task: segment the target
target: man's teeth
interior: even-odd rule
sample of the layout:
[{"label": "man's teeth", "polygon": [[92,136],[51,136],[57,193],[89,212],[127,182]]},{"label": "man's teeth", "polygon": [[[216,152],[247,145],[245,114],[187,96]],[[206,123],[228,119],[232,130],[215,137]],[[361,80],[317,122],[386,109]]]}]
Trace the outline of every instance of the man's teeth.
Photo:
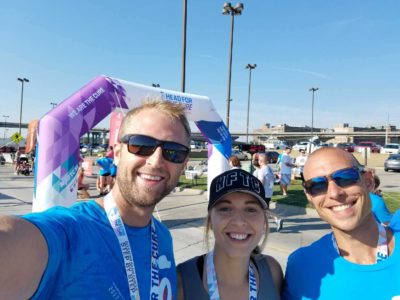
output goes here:
[{"label": "man's teeth", "polygon": [[161,180],[161,177],[159,176],[150,175],[146,174],[141,174],[141,177],[144,179],[150,180],[154,180],[158,181]]},{"label": "man's teeth", "polygon": [[234,239],[240,240],[244,240],[246,239],[248,235],[247,234],[231,233],[230,232],[229,236]]},{"label": "man's teeth", "polygon": [[332,210],[336,212],[344,211],[346,209],[352,206],[350,205],[352,204],[342,204],[344,205],[340,205],[332,207]]}]

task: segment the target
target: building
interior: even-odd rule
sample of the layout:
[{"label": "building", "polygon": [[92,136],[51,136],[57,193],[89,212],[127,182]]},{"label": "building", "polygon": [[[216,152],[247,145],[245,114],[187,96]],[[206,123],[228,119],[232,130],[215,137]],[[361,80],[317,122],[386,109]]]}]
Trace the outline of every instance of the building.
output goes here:
[{"label": "building", "polygon": [[[320,141],[334,144],[343,142],[354,143],[358,143],[362,141],[373,141],[383,146],[386,143],[400,143],[400,131],[393,125],[374,127],[375,126],[365,127],[353,127],[349,126],[349,123],[340,123],[342,124],[335,125],[333,129],[313,128],[313,139],[319,139]],[[292,144],[296,143],[298,141],[311,139],[311,128],[307,126],[301,127],[284,124],[281,125],[271,126],[268,122],[259,129],[253,130],[254,142],[257,143],[263,144],[270,140],[282,140]]]}]

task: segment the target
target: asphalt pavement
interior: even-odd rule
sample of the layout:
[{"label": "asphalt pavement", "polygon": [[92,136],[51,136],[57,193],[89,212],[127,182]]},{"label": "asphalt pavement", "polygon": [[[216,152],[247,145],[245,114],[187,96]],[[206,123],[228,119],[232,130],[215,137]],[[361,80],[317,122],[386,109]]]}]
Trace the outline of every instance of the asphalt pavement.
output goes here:
[{"label": "asphalt pavement", "polygon": [[[204,226],[207,204],[207,192],[193,189],[176,189],[171,194],[161,201],[154,214],[171,230],[174,241],[175,258],[178,263],[207,251],[204,239]],[[275,208],[272,202],[272,209],[284,218],[284,225],[281,232],[277,232],[275,222],[271,219],[269,220],[270,230],[267,245],[263,252],[276,258],[281,264],[284,270],[288,255],[297,248],[309,244],[330,231],[328,225],[320,219],[315,210],[279,204]],[[29,213],[32,207],[33,183],[33,176],[14,175],[12,167],[4,164],[0,169],[0,215],[18,215]],[[98,196],[95,187],[95,176],[85,179],[90,185],[89,194],[94,198]],[[398,184],[391,185],[399,191]],[[385,187],[385,179],[381,186]]]}]

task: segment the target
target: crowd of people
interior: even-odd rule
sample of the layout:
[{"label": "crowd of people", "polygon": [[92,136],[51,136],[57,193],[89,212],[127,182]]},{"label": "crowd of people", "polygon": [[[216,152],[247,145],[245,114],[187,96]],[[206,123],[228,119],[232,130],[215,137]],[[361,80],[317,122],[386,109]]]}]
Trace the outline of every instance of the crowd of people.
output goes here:
[{"label": "crowd of people", "polygon": [[[272,173],[262,154],[258,157],[259,168],[254,175],[241,169],[237,162],[231,162],[233,168],[215,177],[210,184],[205,231],[207,242],[211,231],[214,239],[207,252],[175,266],[171,234],[165,225],[152,216],[155,206],[173,190],[188,161],[191,133],[183,106],[165,101],[148,101],[128,112],[124,119],[119,132],[119,142],[113,150],[114,163],[118,168],[113,185],[105,197],[76,204],[70,208],[56,207],[41,213],[34,213],[22,216],[0,216],[0,299],[230,299],[398,299],[400,295],[400,249],[394,245],[400,240],[399,231],[377,219],[372,210],[370,193],[377,193],[373,172],[362,167],[351,154],[337,148],[322,148],[309,155],[303,169],[303,184],[305,195],[321,217],[331,226],[331,232],[309,246],[298,249],[289,256],[285,275],[276,259],[262,253],[269,233],[268,221]],[[284,156],[291,154],[289,148],[280,160],[281,186],[284,196],[291,179],[286,178],[287,172],[294,165]]]}]

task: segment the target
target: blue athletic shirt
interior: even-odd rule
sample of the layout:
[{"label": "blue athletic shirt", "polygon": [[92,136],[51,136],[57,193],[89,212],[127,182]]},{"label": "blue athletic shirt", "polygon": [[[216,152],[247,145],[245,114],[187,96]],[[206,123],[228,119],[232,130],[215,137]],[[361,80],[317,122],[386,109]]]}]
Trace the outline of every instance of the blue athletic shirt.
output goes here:
[{"label": "blue athletic shirt", "polygon": [[348,261],[339,255],[333,246],[331,233],[324,236],[320,239],[309,246],[300,248],[291,254],[288,259],[285,277],[285,283],[282,296],[282,299],[293,300],[302,299],[341,300],[368,299],[391,300],[395,296],[400,296],[400,233],[395,233],[395,248],[389,258],[376,264],[368,265],[355,264]]},{"label": "blue athletic shirt", "polygon": [[371,209],[374,214],[375,218],[379,221],[377,222],[383,223],[390,222],[392,216],[387,207],[383,199],[378,195],[371,193],[369,193],[370,199],[371,199],[372,207]]},{"label": "blue athletic shirt", "polygon": [[[23,216],[23,218],[33,223],[40,229],[47,242],[49,254],[48,263],[39,286],[32,299],[130,299],[128,284],[123,258],[117,238],[110,225],[104,210],[94,200],[89,202],[76,204],[70,208],[56,207],[41,213],[34,213]],[[140,293],[141,299],[149,299],[150,286],[151,254],[150,225],[139,228],[125,226],[130,241]],[[159,249],[160,287],[162,296],[158,299],[176,299],[176,273],[171,234],[165,226],[153,218],[157,230]]]},{"label": "blue athletic shirt", "polygon": [[400,209],[393,214],[390,224],[389,223],[389,227],[394,231],[400,231]]}]

